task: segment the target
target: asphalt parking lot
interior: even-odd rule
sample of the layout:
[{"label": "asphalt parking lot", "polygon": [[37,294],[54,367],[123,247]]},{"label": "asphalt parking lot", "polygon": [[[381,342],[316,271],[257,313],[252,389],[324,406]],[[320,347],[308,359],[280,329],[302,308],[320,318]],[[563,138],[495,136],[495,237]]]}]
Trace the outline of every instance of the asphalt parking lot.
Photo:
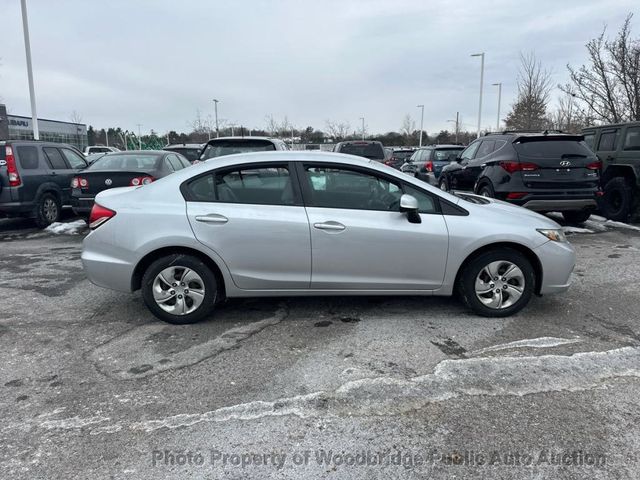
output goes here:
[{"label": "asphalt parking lot", "polygon": [[364,297],[233,300],[221,306],[211,320],[186,327],[160,323],[145,309],[139,294],[120,294],[92,286],[84,277],[79,258],[83,234],[55,234],[34,230],[26,221],[2,220],[0,224],[0,393],[0,478],[132,478],[299,478],[640,479],[638,418],[640,411],[640,231],[616,226],[586,226],[592,233],[576,231],[570,238],[579,253],[573,286],[567,294],[537,298],[521,314],[504,320],[474,317],[454,298]]}]

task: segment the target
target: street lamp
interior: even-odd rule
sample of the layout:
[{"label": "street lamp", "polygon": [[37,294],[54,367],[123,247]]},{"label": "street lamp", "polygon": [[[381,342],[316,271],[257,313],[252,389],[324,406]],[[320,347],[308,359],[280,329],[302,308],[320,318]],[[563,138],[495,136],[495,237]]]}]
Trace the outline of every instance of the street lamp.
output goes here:
[{"label": "street lamp", "polygon": [[35,140],[39,140],[39,129],[37,117],[35,96],[31,57],[30,40],[29,34],[27,13],[26,0],[21,0],[21,9],[22,13],[23,29],[25,48],[27,68],[29,89],[31,107],[33,136]]},{"label": "street lamp", "polygon": [[481,124],[482,102],[483,90],[484,70],[484,66],[485,54],[483,51],[482,53],[472,54],[471,57],[481,57],[481,64],[480,81],[479,104],[478,112],[477,135],[478,139],[480,136]]},{"label": "street lamp", "polygon": [[362,140],[365,140],[365,118],[363,117],[359,117],[362,123]]},{"label": "street lamp", "polygon": [[217,139],[219,137],[219,133],[218,116],[217,105],[219,102],[219,100],[215,99],[213,99],[215,112],[215,119],[216,131],[216,135]]},{"label": "street lamp", "polygon": [[419,147],[422,147],[423,130],[424,110],[424,105],[417,105],[417,108],[421,108],[421,119],[420,126],[419,143]]},{"label": "street lamp", "polygon": [[492,86],[498,86],[498,95],[497,114],[496,131],[499,131],[500,127],[500,119],[501,99],[501,91],[502,83],[500,82],[498,83],[493,83]]}]

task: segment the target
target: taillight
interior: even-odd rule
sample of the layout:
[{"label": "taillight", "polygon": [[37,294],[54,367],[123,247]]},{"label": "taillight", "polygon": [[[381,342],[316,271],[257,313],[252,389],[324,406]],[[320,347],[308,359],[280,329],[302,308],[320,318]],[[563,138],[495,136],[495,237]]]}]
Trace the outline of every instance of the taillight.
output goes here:
[{"label": "taillight", "polygon": [[5,156],[6,160],[8,177],[9,181],[9,186],[16,187],[21,185],[21,180],[17,168],[13,151],[11,146],[5,146]]},{"label": "taillight", "polygon": [[511,192],[507,194],[506,198],[509,199],[520,199],[527,195],[527,193],[523,192]]},{"label": "taillight", "polygon": [[116,215],[116,212],[112,210],[102,206],[95,202],[90,213],[89,222],[89,226],[91,229],[95,229]]},{"label": "taillight", "polygon": [[602,167],[602,162],[598,160],[598,161],[593,162],[588,164],[586,167],[587,169],[594,170],[600,170]]},{"label": "taillight", "polygon": [[427,172],[433,172],[433,162],[431,161],[427,161],[426,163],[425,161],[424,167]]},{"label": "taillight", "polygon": [[87,189],[89,186],[88,180],[86,178],[82,177],[74,177],[71,182],[71,186],[72,188],[76,188]]},{"label": "taillight", "polygon": [[537,164],[528,162],[518,162],[509,161],[505,162],[499,162],[499,166],[509,173],[512,174],[518,171],[534,171],[539,169],[539,166]]},{"label": "taillight", "polygon": [[144,176],[142,177],[136,177],[132,178],[130,182],[130,186],[134,186],[147,185],[151,183],[155,180],[154,177],[150,176]]}]

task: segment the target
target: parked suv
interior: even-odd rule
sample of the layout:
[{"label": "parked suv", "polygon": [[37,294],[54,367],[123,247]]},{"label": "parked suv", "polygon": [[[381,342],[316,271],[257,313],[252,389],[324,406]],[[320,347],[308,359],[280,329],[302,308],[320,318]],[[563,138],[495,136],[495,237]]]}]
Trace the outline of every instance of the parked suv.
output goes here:
[{"label": "parked suv", "polygon": [[175,152],[180,154],[184,156],[190,163],[196,162],[199,160],[201,153],[203,149],[203,144],[191,144],[184,143],[180,144],[174,144],[165,146],[163,150]]},{"label": "parked suv", "polygon": [[634,210],[639,197],[638,192],[640,185],[640,122],[625,123],[587,128],[583,130],[585,141],[596,153],[603,163],[603,169],[601,175],[601,183],[603,187],[603,195],[599,200],[600,212],[609,219],[626,222]]},{"label": "parked suv", "polygon": [[40,228],[44,228],[60,219],[62,206],[70,204],[71,179],[78,171],[87,167],[87,162],[80,151],[69,145],[49,142],[13,140],[9,141],[0,141],[0,216],[12,216],[33,217]]},{"label": "parked suv", "polygon": [[474,141],[462,152],[456,161],[443,168],[438,183],[442,190],[468,190],[484,196],[497,198],[539,212],[560,211],[567,222],[574,223],[584,222],[596,208],[596,197],[601,193],[599,187],[599,174],[602,164],[586,144],[583,136],[563,134],[559,132],[507,132],[496,134],[491,133]]},{"label": "parked suv", "polygon": [[267,137],[222,137],[209,140],[203,148],[199,159],[202,161],[212,158],[234,154],[265,151],[289,150],[289,148],[283,140]]},{"label": "parked suv", "polygon": [[94,154],[102,154],[107,153],[116,152],[121,151],[115,147],[104,146],[100,145],[89,146],[85,147],[83,154],[87,156]]},{"label": "parked suv", "polygon": [[346,141],[337,143],[334,148],[334,152],[354,155],[381,162],[385,161],[385,151],[382,143],[378,141]]},{"label": "parked suv", "polygon": [[443,168],[451,162],[456,160],[457,156],[464,150],[465,146],[455,145],[433,145],[416,150],[412,156],[400,167],[400,170],[406,173],[411,174],[420,179],[433,185],[437,185],[437,181]]}]

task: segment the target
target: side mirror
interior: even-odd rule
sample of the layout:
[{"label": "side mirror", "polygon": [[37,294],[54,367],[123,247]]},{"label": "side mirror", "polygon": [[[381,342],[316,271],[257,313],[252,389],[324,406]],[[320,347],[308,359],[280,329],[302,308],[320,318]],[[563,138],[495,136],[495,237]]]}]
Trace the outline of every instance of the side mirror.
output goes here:
[{"label": "side mirror", "polygon": [[418,211],[419,208],[417,199],[411,195],[407,194],[403,194],[400,199],[400,212],[406,212],[409,223],[421,223],[421,218]]}]

